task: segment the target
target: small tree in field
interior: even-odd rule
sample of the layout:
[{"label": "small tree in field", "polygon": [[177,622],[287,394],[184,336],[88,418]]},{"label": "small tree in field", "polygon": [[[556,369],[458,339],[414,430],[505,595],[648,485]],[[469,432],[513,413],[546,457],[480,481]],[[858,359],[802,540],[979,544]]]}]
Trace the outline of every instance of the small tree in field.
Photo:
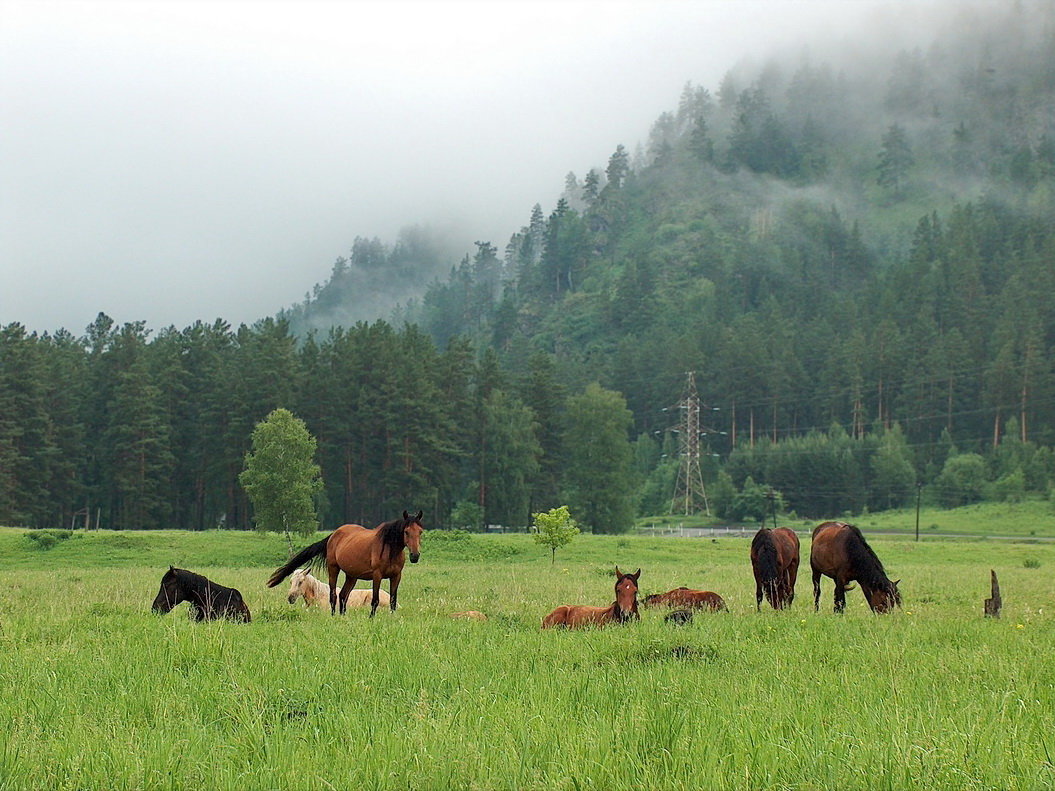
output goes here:
[{"label": "small tree in field", "polygon": [[283,531],[292,550],[291,532],[309,535],[318,528],[314,498],[323,488],[320,468],[314,460],[317,444],[303,422],[286,409],[279,408],[270,413],[266,419],[257,424],[252,436],[252,449],[245,456],[245,468],[238,478],[253,505],[255,526],[262,531]]},{"label": "small tree in field", "polygon": [[581,531],[571,517],[567,506],[561,506],[546,512],[532,514],[535,533],[535,542],[551,548],[551,564],[555,562],[555,550],[566,545]]}]

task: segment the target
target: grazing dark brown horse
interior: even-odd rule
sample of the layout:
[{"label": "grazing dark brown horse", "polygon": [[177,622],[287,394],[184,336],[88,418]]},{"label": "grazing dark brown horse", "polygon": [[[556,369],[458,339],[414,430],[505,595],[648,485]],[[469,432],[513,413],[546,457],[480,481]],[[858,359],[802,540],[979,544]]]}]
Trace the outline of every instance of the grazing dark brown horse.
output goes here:
[{"label": "grazing dark brown horse", "polygon": [[326,538],[301,550],[271,575],[267,582],[268,587],[274,587],[296,569],[324,556],[329,578],[331,615],[337,612],[338,590],[337,581],[341,571],[345,571],[345,582],[339,593],[341,615],[346,612],[348,597],[359,579],[372,581],[371,618],[375,613],[379,603],[381,580],[389,579],[390,609],[395,612],[397,605],[397,592],[406,558],[404,550],[409,550],[410,561],[415,564],[419,560],[421,535],[424,529],[421,523],[422,511],[413,516],[404,511],[402,518],[382,523],[372,530],[356,524],[347,524],[338,528]]},{"label": "grazing dark brown horse", "polygon": [[880,561],[866,541],[857,527],[842,522],[824,522],[813,530],[810,561],[814,588],[815,612],[819,607],[821,574],[831,577],[835,581],[834,598],[834,611],[839,613],[845,610],[845,592],[853,587],[848,583],[857,580],[872,612],[883,613],[902,604],[897,582],[889,580]]},{"label": "grazing dark brown horse", "polygon": [[723,598],[718,594],[710,591],[696,590],[680,587],[664,593],[646,595],[642,601],[644,605],[650,607],[667,606],[672,608],[707,609],[714,611],[728,610]]},{"label": "grazing dark brown horse", "polygon": [[583,605],[563,605],[558,607],[542,620],[542,629],[561,626],[572,628],[578,628],[593,625],[601,626],[611,623],[625,623],[630,620],[639,618],[637,597],[640,568],[633,574],[623,574],[616,566],[615,601],[608,608]]},{"label": "grazing dark brown horse", "polygon": [[750,548],[750,556],[756,584],[756,612],[759,608],[764,595],[773,608],[779,610],[790,606],[794,598],[797,573],[800,557],[798,536],[792,529],[784,527],[772,529],[762,527],[755,535]]},{"label": "grazing dark brown horse", "polygon": [[168,613],[181,602],[187,601],[195,614],[195,620],[200,621],[224,618],[245,622],[251,622],[250,612],[239,591],[215,583],[200,574],[170,566],[169,570],[163,575],[159,591],[152,605],[152,611],[160,613]]}]

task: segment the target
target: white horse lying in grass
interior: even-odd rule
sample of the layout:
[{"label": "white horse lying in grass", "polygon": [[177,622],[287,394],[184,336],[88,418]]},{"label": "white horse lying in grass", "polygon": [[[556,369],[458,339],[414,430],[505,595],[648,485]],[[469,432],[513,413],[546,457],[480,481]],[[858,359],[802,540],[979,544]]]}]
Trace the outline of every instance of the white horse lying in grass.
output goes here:
[{"label": "white horse lying in grass", "polygon": [[[330,606],[330,585],[315,578],[308,569],[299,569],[292,574],[288,598],[290,604],[295,603],[298,597],[302,597],[306,606]],[[369,587],[361,589],[353,589],[349,595],[347,606],[352,607],[363,607],[371,605],[372,589]],[[379,607],[388,606],[390,599],[389,593],[383,590],[379,590]]]}]

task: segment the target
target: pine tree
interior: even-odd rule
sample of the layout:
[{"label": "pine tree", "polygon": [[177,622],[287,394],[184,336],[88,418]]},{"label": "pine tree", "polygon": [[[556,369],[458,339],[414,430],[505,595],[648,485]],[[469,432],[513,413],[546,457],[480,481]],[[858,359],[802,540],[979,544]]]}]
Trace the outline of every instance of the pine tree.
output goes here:
[{"label": "pine tree", "polygon": [[484,428],[488,441],[486,445],[484,467],[487,471],[488,495],[486,500],[485,523],[520,527],[528,524],[531,496],[530,488],[538,473],[541,449],[536,438],[532,411],[518,400],[495,388],[486,398],[483,405]]},{"label": "pine tree", "polygon": [[630,171],[629,155],[623,145],[619,144],[610,158],[605,172],[607,180],[606,190],[619,190],[623,188],[625,180]]},{"label": "pine tree", "polygon": [[876,183],[880,186],[891,190],[895,199],[901,199],[909,170],[914,163],[914,159],[905,130],[900,125],[896,123],[890,126],[882,138],[882,145],[877,166],[878,173]]}]

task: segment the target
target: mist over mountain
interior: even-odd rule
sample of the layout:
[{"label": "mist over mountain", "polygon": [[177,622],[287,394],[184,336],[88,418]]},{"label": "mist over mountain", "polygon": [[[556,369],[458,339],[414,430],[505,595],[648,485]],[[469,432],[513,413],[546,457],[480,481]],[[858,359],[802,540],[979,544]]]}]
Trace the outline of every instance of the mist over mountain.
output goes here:
[{"label": "mist over mountain", "polygon": [[[525,276],[525,245],[530,246],[530,266],[541,262],[545,243],[537,214],[572,211],[584,225],[583,251],[569,253],[567,292],[572,301],[609,290],[628,259],[650,245],[648,269],[658,276],[672,276],[678,269],[663,249],[675,246],[678,260],[708,261],[733,245],[754,262],[780,271],[789,245],[818,245],[813,211],[836,212],[845,224],[855,226],[861,250],[880,269],[908,253],[919,217],[983,198],[1033,215],[1050,210],[1053,137],[1052,4],[1042,3],[929,5],[919,9],[911,27],[895,13],[878,18],[872,34],[808,49],[791,46],[767,59],[741,62],[714,86],[685,85],[678,105],[655,120],[647,141],[627,141],[621,184],[611,185],[604,157],[566,176],[562,201],[533,215],[507,239],[482,240],[496,251],[496,261],[478,261],[480,248],[458,251],[432,244],[416,251],[402,239],[389,246],[374,239],[368,256],[362,239],[349,260],[339,259],[330,278],[287,313],[297,332],[391,316],[423,322],[439,341],[461,332],[477,333],[506,292],[525,320],[538,313],[520,285]],[[438,305],[468,281],[486,281],[492,288],[457,318]],[[686,222],[722,230],[722,239],[682,231]],[[406,297],[430,282],[434,283],[422,302]],[[623,226],[613,231],[613,211],[620,212]]]},{"label": "mist over mountain", "polygon": [[316,285],[300,304],[280,313],[298,335],[327,331],[334,326],[351,326],[358,322],[391,318],[395,307],[424,294],[424,284],[446,276],[454,260],[461,254],[458,245],[464,234],[449,228],[442,231],[430,226],[413,226],[402,229],[393,245],[387,245],[378,238],[355,238],[348,257],[337,257],[326,285]]}]

